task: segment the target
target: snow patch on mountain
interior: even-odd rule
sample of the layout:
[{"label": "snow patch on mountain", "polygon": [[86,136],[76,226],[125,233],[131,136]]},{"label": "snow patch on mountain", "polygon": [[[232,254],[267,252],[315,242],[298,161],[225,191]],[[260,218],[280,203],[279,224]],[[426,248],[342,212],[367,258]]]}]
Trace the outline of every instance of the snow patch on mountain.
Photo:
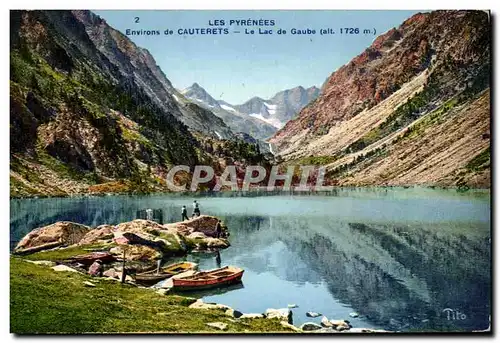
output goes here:
[{"label": "snow patch on mountain", "polygon": [[270,104],[266,102],[264,102],[264,105],[269,109],[275,110],[277,107],[278,106],[274,104]]},{"label": "snow patch on mountain", "polygon": [[270,115],[274,115],[276,113],[277,105],[273,104],[270,104],[266,102],[264,102],[265,107],[266,105],[267,111]]},{"label": "snow patch on mountain", "polygon": [[256,118],[265,122],[279,129],[283,127],[284,125],[284,123],[280,122],[280,121],[273,118],[266,118],[260,113],[252,113],[248,115],[255,118]]},{"label": "snow patch on mountain", "polygon": [[235,109],[229,106],[223,104],[219,105],[221,106],[221,108],[228,111],[237,112]]}]

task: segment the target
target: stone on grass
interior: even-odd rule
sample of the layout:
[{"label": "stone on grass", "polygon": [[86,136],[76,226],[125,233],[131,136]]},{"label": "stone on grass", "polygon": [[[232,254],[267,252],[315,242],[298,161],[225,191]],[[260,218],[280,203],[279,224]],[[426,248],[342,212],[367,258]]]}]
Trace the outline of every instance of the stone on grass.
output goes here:
[{"label": "stone on grass", "polygon": [[244,313],[243,315],[238,318],[241,319],[252,319],[265,318],[265,315],[260,313]]},{"label": "stone on grass", "polygon": [[103,276],[111,278],[118,278],[118,274],[116,270],[113,268],[111,268],[103,272]]},{"label": "stone on grass", "polygon": [[301,332],[301,329],[298,328],[291,324],[286,321],[280,321],[281,326],[285,328],[288,328],[296,332]]},{"label": "stone on grass", "polygon": [[300,329],[303,331],[314,331],[322,329],[322,326],[312,322],[306,322],[300,326]]},{"label": "stone on grass", "polygon": [[197,301],[190,305],[189,304],[189,308],[204,309],[216,309],[225,311],[229,309],[230,309],[230,307],[226,305],[214,303],[206,303],[202,301],[204,300],[198,299]]},{"label": "stone on grass", "polygon": [[293,324],[293,321],[292,312],[290,309],[286,308],[276,309],[270,308],[265,311],[265,316],[270,319],[275,318],[277,318],[281,320],[286,320],[288,323]]},{"label": "stone on grass", "polygon": [[92,276],[102,276],[103,274],[103,264],[98,261],[100,260],[93,262],[88,271],[88,274]]},{"label": "stone on grass", "polygon": [[88,281],[84,281],[83,284],[87,287],[95,287],[97,286],[93,283]]},{"label": "stone on grass", "polygon": [[56,263],[52,261],[47,261],[43,260],[39,261],[25,260],[27,262],[32,263],[38,265],[42,265],[52,267],[56,265]]},{"label": "stone on grass", "polygon": [[56,271],[69,272],[73,272],[80,273],[79,271],[75,269],[62,264],[60,264],[53,267],[51,268]]},{"label": "stone on grass", "polygon": [[212,323],[206,323],[206,325],[223,331],[227,329],[228,324],[220,322],[214,322]]},{"label": "stone on grass", "polygon": [[235,310],[231,308],[230,308],[225,311],[225,315],[235,318],[240,318],[243,314],[243,313],[237,310]]}]

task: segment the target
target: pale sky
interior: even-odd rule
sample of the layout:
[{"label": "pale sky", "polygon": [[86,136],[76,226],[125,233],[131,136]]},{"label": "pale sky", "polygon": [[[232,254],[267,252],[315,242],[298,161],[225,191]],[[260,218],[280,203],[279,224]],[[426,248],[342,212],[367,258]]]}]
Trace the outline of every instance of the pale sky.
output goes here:
[{"label": "pale sky", "polygon": [[[349,11],[345,10],[327,11],[296,11],[292,10],[274,11],[208,11],[160,10],[156,11],[142,10],[98,10],[94,12],[106,20],[111,26],[125,34],[127,29],[136,30],[160,30],[162,34],[158,36],[127,36],[139,46],[149,50],[163,71],[176,88],[183,89],[196,82],[208,91],[214,98],[224,100],[232,104],[240,104],[256,95],[267,100],[279,91],[301,85],[307,88],[314,85],[320,87],[330,74],[367,48],[378,35],[400,25],[403,21],[419,11]],[[249,19],[273,19],[276,25],[268,28],[274,31],[273,35],[244,35],[245,27],[228,26],[229,20],[246,20]],[[230,35],[177,35],[178,30],[185,28],[220,28],[229,28]],[[330,28],[335,31],[335,35],[290,35],[291,28],[320,30]],[[360,34],[340,34],[340,28],[360,28]],[[225,20],[225,26],[211,26],[215,20]],[[279,35],[275,32],[281,28],[287,30],[287,35]],[[165,29],[172,29],[175,35],[163,35]],[[369,34],[362,34],[365,29],[371,30]],[[139,17],[139,23],[135,23],[135,17]]]}]

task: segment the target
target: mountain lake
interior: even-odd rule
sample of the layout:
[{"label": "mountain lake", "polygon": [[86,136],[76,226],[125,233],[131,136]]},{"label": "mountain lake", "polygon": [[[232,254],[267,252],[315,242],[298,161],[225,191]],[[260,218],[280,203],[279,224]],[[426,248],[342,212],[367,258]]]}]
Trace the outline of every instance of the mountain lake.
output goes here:
[{"label": "mountain lake", "polygon": [[206,301],[225,304],[245,313],[262,313],[268,308],[283,308],[293,304],[293,322],[297,326],[305,322],[320,322],[321,317],[310,318],[305,315],[309,311],[318,312],[332,319],[348,319],[352,326],[407,331],[437,331],[483,330],[489,327],[491,308],[491,265],[490,190],[470,190],[466,192],[451,190],[420,188],[348,188],[320,194],[302,193],[218,193],[199,196],[174,194],[170,195],[11,199],[10,249],[32,229],[59,221],[72,221],[95,227],[102,224],[116,224],[141,217],[146,209],[154,209],[155,220],[164,223],[181,221],[181,205],[186,205],[191,216],[191,204],[194,198],[200,203],[201,213],[221,217],[229,229],[231,247],[220,251],[220,261],[216,253],[193,253],[184,258],[199,263],[201,270],[227,265],[239,266],[245,270],[241,284],[187,295],[201,297]]}]

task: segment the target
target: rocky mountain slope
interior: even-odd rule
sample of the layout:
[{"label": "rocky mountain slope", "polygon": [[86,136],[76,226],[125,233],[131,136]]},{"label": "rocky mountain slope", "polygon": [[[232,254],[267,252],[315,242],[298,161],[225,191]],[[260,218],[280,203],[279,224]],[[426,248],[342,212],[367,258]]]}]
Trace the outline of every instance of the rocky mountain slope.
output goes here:
[{"label": "rocky mountain slope", "polygon": [[[225,134],[234,136],[220,118],[193,103],[178,104],[170,84],[147,51],[137,47],[125,37],[107,26],[103,21],[89,12],[53,11],[10,11],[10,139],[11,159],[10,164],[11,196],[65,195],[78,193],[139,192],[165,190],[164,178],[168,169],[174,165],[211,164],[218,170],[223,165],[234,163],[259,163],[264,160],[257,147],[239,140],[223,140]],[[190,129],[181,120],[193,124]],[[196,121],[207,127],[197,127]]]},{"label": "rocky mountain slope", "polygon": [[137,86],[141,87],[158,106],[173,115],[190,128],[213,136],[227,139],[232,137],[231,131],[222,120],[195,104],[179,101],[179,97],[175,96],[176,90],[156,63],[153,57],[148,50],[138,47],[129,39],[125,35],[109,26],[103,19],[89,11],[74,11],[73,14],[85,25],[85,29],[90,38],[100,52],[104,54],[111,62],[118,67],[120,72],[127,77],[133,79]]},{"label": "rocky mountain slope", "polygon": [[273,96],[271,99],[265,100],[258,97],[254,97],[243,104],[233,106],[237,111],[262,120],[270,124],[279,129],[283,127],[287,121],[294,118],[301,109],[318,97],[320,90],[314,86],[306,89],[301,86],[299,86],[292,89],[282,91]]},{"label": "rocky mountain slope", "polygon": [[180,92],[184,97],[204,108],[212,112],[223,120],[231,129],[234,133],[241,132],[248,134],[257,139],[265,139],[271,137],[276,132],[276,128],[270,124],[257,118],[252,117],[238,112],[230,105],[222,101],[215,100],[206,90],[196,83],[193,84],[193,85],[185,89]]},{"label": "rocky mountain slope", "polygon": [[290,121],[269,140],[286,163],[327,164],[327,176],[332,183],[354,185],[441,185],[465,187],[472,186],[488,187],[490,183],[490,41],[491,27],[488,13],[481,11],[435,11],[414,15],[399,26],[379,36],[370,47],[333,73],[324,84],[320,96],[300,112],[296,119]]}]

